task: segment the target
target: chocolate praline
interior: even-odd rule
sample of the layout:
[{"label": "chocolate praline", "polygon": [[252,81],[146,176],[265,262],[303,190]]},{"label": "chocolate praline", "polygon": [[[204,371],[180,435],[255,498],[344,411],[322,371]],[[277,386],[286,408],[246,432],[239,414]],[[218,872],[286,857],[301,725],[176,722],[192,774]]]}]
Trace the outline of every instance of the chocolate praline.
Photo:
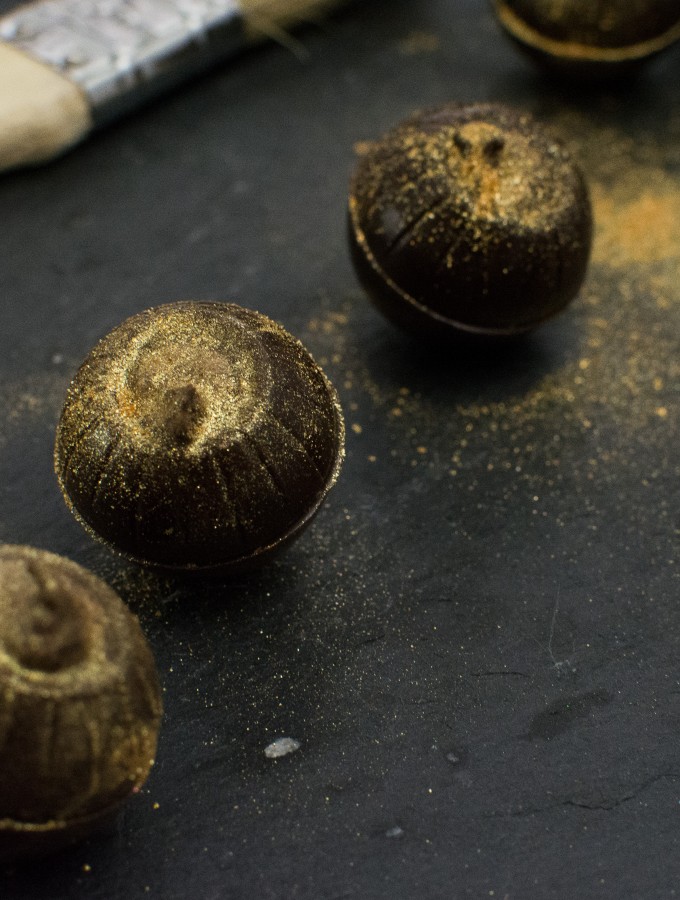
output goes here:
[{"label": "chocolate praline", "polygon": [[261,562],[300,533],[321,505],[338,476],[344,453],[344,425],[336,391],[303,346],[280,326],[260,313],[232,304],[185,301],[152,308],[131,317],[103,338],[88,356],[70,385],[58,427],[55,448],[55,468],[66,502],[85,528],[122,554],[140,563],[176,569],[220,573],[241,569]]},{"label": "chocolate praline", "polygon": [[492,0],[499,21],[508,34],[526,51],[537,60],[559,73],[586,78],[608,78],[635,71],[641,63],[664,50],[680,40],[680,10],[676,0],[602,0],[593,3],[589,0]]},{"label": "chocolate praline", "polygon": [[0,549],[0,858],[4,860],[54,850],[83,836],[115,810],[123,799],[141,788],[153,763],[161,714],[160,690],[153,657],[138,622],[111,588],[80,566],[62,557],[26,546],[2,545]]},{"label": "chocolate praline", "polygon": [[525,113],[496,104],[462,105],[456,103],[414,114],[362,153],[351,181],[349,201],[350,242],[356,270],[371,299],[387,317],[408,330],[440,338],[463,332],[488,336],[507,336],[530,330],[565,307],[576,296],[586,272],[592,237],[592,214],[585,180],[564,146]]}]

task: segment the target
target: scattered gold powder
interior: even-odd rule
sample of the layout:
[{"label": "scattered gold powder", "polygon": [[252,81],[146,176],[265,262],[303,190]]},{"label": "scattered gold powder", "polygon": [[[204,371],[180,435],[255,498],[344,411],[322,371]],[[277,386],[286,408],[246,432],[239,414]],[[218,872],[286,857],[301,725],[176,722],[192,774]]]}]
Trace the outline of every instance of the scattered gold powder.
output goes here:
[{"label": "scattered gold powder", "polygon": [[[642,169],[632,178],[625,178],[609,189],[599,184],[593,186],[592,194],[597,228],[594,255],[595,260],[615,266],[625,266],[631,263],[650,263],[673,259],[678,253],[678,235],[680,231],[680,186],[659,169]],[[634,194],[641,184],[647,185],[638,196]]]},{"label": "scattered gold powder", "polygon": [[68,383],[68,378],[59,372],[54,374],[50,373],[46,374],[42,373],[21,379],[0,384],[0,416],[3,423],[10,423],[33,418],[44,414],[50,410],[58,410]]},{"label": "scattered gold powder", "polygon": [[358,141],[354,143],[353,148],[355,155],[358,157],[365,155],[371,151],[375,143],[371,141]]},{"label": "scattered gold powder", "polygon": [[423,31],[413,31],[398,43],[398,50],[401,55],[406,56],[415,56],[435,53],[440,47],[440,39],[436,34]]}]

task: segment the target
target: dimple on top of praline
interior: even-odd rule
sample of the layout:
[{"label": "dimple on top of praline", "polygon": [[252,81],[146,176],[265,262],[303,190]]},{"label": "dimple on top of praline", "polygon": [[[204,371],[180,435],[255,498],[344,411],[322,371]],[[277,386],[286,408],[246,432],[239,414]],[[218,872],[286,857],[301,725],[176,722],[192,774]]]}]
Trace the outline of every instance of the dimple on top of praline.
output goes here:
[{"label": "dimple on top of praline", "polygon": [[175,309],[175,314],[147,316],[147,321],[136,320],[133,327],[122,326],[116,349],[118,354],[124,334],[127,345],[122,355],[106,367],[106,383],[120,415],[121,439],[128,438],[149,451],[159,445],[182,447],[188,452],[199,453],[205,445],[236,431],[247,431],[253,428],[263,411],[261,396],[269,391],[273,374],[270,360],[257,339],[257,333],[244,328],[239,317],[210,315],[210,309],[202,306],[195,313],[187,306]]},{"label": "dimple on top of praline", "polygon": [[529,116],[482,105],[465,108],[452,104],[439,110],[416,114],[389,132],[385,141],[374,145],[360,162],[353,184],[354,204],[362,209],[357,214],[365,228],[370,230],[376,244],[381,243],[386,252],[393,252],[413,239],[427,240],[432,236],[427,227],[436,221],[437,235],[448,229],[454,241],[459,218],[480,222],[505,222],[510,227],[529,231],[546,229],[559,222],[572,205],[573,164],[563,146],[546,138]]}]

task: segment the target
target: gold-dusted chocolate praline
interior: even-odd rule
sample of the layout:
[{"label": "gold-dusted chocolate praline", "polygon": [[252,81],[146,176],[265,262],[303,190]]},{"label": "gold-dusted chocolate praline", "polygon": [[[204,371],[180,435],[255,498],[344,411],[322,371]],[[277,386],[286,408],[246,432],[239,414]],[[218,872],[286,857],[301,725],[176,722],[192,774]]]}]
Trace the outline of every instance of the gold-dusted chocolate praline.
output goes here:
[{"label": "gold-dusted chocolate praline", "polygon": [[527,114],[496,104],[463,105],[451,104],[416,114],[398,125],[361,155],[351,182],[349,201],[350,243],[357,273],[373,301],[388,318],[407,329],[441,338],[462,332],[500,337],[528,330],[562,310],[576,296],[586,272],[592,237],[592,214],[586,183],[564,147]]},{"label": "gold-dusted chocolate praline", "polygon": [[680,40],[680,8],[676,0],[552,0],[492,0],[499,22],[511,37],[537,60],[571,76],[580,74],[587,78],[608,77],[631,69]]},{"label": "gold-dusted chocolate praline", "polygon": [[344,453],[344,422],[335,390],[301,343],[264,315],[233,304],[185,301],[160,306],[132,316],[102,339],[89,354],[69,388],[57,432],[54,464],[66,501],[76,516],[91,533],[124,555],[143,564],[220,573],[259,563],[298,534],[317,511],[338,476]]},{"label": "gold-dusted chocolate praline", "polygon": [[136,619],[110,587],[80,566],[54,554],[24,546],[0,545],[0,857],[4,859],[49,850],[80,837],[144,783],[154,760],[161,714],[160,690],[153,656]]}]

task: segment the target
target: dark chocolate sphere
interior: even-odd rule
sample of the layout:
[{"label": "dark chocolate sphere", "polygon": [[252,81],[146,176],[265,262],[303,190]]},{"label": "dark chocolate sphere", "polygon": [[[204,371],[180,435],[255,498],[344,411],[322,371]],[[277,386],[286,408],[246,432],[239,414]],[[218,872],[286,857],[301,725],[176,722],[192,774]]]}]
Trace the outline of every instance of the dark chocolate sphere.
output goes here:
[{"label": "dark chocolate sphere", "polygon": [[462,332],[490,335],[509,335],[528,330],[562,310],[578,292],[586,271],[592,236],[591,208],[586,183],[564,147],[526,114],[498,105],[449,105],[416,114],[393,129],[361,156],[351,182],[349,202],[350,241],[357,273],[372,299],[387,317],[409,330],[440,337]]},{"label": "dark chocolate sphere", "polygon": [[137,621],[113,590],[75,563],[50,553],[23,546],[1,545],[0,550],[0,858],[52,849],[80,836],[143,784],[154,760],[161,713],[160,691],[153,657]]},{"label": "dark chocolate sphere", "polygon": [[570,75],[582,73],[586,77],[607,77],[635,67],[641,62],[660,52],[680,39],[680,7],[676,0],[553,0],[493,0],[498,19],[508,34],[536,59]]},{"label": "dark chocolate sphere", "polygon": [[298,534],[318,509],[338,475],[344,452],[344,422],[335,390],[303,346],[276,323],[254,311],[223,303],[179,302],[154,308],[130,317],[99,342],[86,359],[69,388],[57,432],[54,464],[67,503],[84,527],[124,555],[141,563],[179,569],[224,572],[260,562]]}]

